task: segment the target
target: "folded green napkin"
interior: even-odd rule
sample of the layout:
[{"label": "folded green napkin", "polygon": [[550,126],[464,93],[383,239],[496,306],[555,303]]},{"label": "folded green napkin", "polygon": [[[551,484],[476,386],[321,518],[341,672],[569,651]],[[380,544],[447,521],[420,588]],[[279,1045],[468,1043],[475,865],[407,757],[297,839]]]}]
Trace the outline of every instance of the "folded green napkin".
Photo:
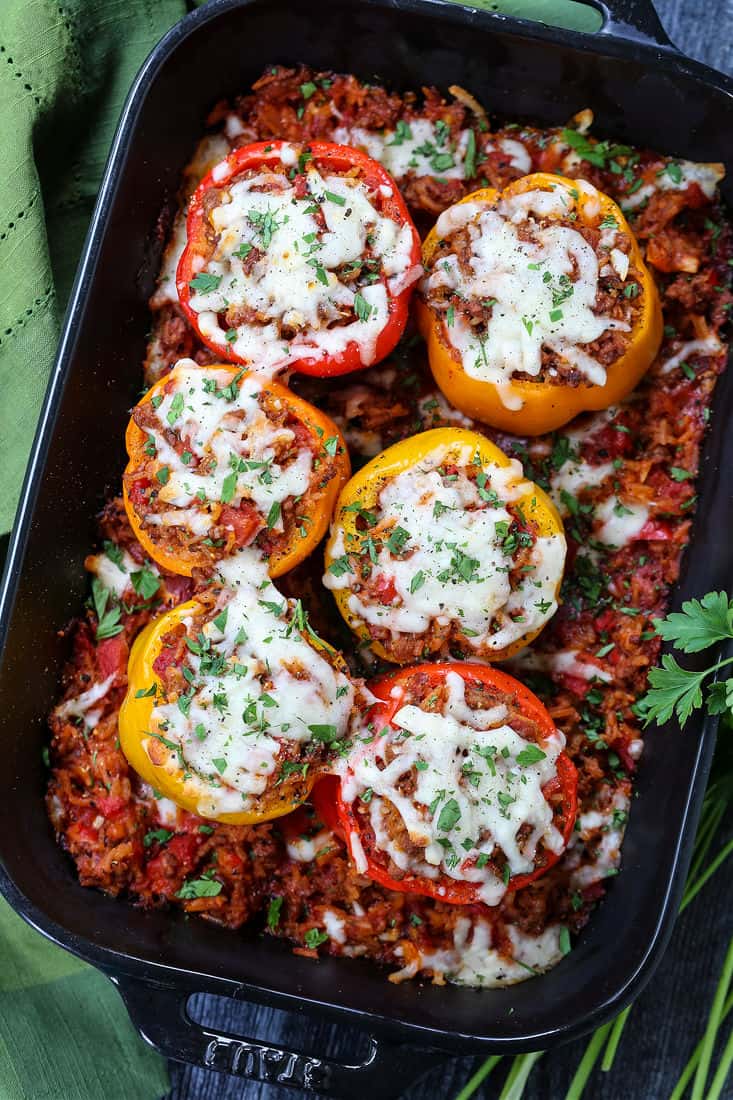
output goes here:
[{"label": "folded green napkin", "polygon": [[44,939],[15,915],[5,901],[0,898],[0,1097],[5,1100],[159,1100],[170,1089],[164,1060],[142,1042],[128,1018],[120,997],[106,978],[93,969]]},{"label": "folded green napkin", "polygon": [[15,0],[0,0],[0,315],[0,535],[10,528],[40,407],[53,360],[63,312],[112,137],[126,93],[140,65],[154,44],[186,11],[185,0]]},{"label": "folded green napkin", "polygon": [[[116,122],[129,86],[149,50],[187,8],[182,0],[0,0],[0,253],[0,533],[9,529],[57,341],[62,315]],[[138,1038],[118,994],[105,977],[40,937],[0,901],[0,1099],[14,1100],[157,1100],[169,1091],[165,1063]]]}]

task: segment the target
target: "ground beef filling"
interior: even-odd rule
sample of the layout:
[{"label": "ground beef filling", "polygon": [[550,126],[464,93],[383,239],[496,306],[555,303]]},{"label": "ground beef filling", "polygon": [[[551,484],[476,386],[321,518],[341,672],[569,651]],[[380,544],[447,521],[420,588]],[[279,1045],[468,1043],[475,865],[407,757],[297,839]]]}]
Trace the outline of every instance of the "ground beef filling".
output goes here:
[{"label": "ground beef filling", "polygon": [[[434,618],[427,629],[419,634],[399,631],[370,622],[365,624],[373,641],[380,643],[396,662],[404,663],[414,662],[439,655],[470,658],[492,656],[492,649],[486,644],[473,644],[465,632],[460,618],[451,618],[447,623]],[[375,568],[373,557],[388,544],[394,526],[383,524],[379,512],[358,515],[356,526],[365,539],[359,552],[348,552],[351,569],[349,590],[364,604],[395,609],[401,606],[402,600],[393,583],[382,571]],[[532,568],[531,560],[538,529],[515,505],[506,502],[504,506],[512,518],[505,536],[505,545],[511,561],[507,574],[511,590],[517,589]],[[457,572],[445,582],[447,600],[460,604],[460,583],[469,567],[458,555],[456,562]],[[448,483],[460,474],[475,482],[483,471],[477,466],[462,468],[447,465],[443,472]],[[401,551],[390,553],[395,560],[407,560],[416,552],[409,544]],[[487,634],[496,634],[502,627],[502,617],[498,614],[489,625]]]},{"label": "ground beef filling", "polygon": [[[524,739],[536,744],[541,741],[541,732],[537,724],[519,709],[514,698],[484,684],[466,679],[465,684],[465,701],[470,710],[489,710],[498,706],[506,707],[506,716],[501,720]],[[447,692],[444,684],[437,685],[426,673],[416,672],[405,683],[399,706],[414,705],[427,712],[443,714],[446,706]],[[354,800],[353,807],[360,824],[360,838],[365,851],[377,860],[397,883],[410,873],[398,865],[389,854],[381,850],[370,819],[369,802],[362,797]],[[392,803],[386,802],[382,811],[381,824],[395,847],[408,856],[411,862],[422,862],[425,849],[412,841],[400,813]],[[484,866],[500,880],[505,878],[506,854],[497,844]],[[409,797],[415,794],[417,783],[417,772],[412,768],[400,778],[397,788],[402,796]],[[546,798],[559,820],[563,808],[560,790],[548,790]],[[377,766],[381,771],[399,755],[389,744],[382,759],[378,759]],[[534,861],[536,868],[540,868],[547,862],[547,850],[540,838]],[[532,831],[530,825],[521,825],[516,834],[520,848]],[[482,835],[476,839],[482,842],[486,837]]]},{"label": "ground beef filling", "polygon": [[[608,252],[602,250],[600,245],[602,230],[575,220],[570,225],[593,249],[599,260],[598,288],[593,309],[595,315],[626,323],[631,331],[608,329],[595,340],[581,346],[582,351],[607,370],[626,352],[643,308],[643,294],[639,272],[631,262],[626,278],[622,279],[609,261]],[[448,347],[452,348],[449,329],[456,314],[465,320],[478,344],[483,345],[489,338],[489,327],[496,303],[494,299],[478,298],[445,285],[431,288],[427,302],[442,317],[446,325],[442,335]],[[510,377],[516,381],[576,387],[589,384],[585,374],[556,351],[545,345],[542,349],[540,374],[531,375],[524,371],[514,371]],[[456,256],[462,276],[469,280],[473,278],[473,243],[467,226],[440,240],[426,270],[428,275],[438,269],[448,256]],[[538,231],[558,224],[557,219],[534,215],[532,222],[524,222],[514,227],[520,240],[537,243]],[[571,257],[573,272],[562,277],[552,299],[558,310],[571,296],[579,275],[575,258]],[[613,247],[627,256],[631,250],[629,238],[617,231]]]},{"label": "ground beef filling", "polygon": [[[297,541],[308,515],[312,514],[326,487],[336,474],[336,463],[315,440],[306,426],[281,402],[263,390],[257,400],[273,427],[286,429],[294,433],[291,441],[277,440],[273,462],[286,469],[305,448],[314,454],[313,476],[307,492],[297,498],[288,497],[281,503],[278,517],[282,524],[282,531],[273,530],[268,524],[268,517],[260,513],[253,502],[245,497],[237,508],[225,504],[215,508],[211,525],[205,532],[197,533],[182,525],[158,525],[145,520],[149,514],[171,513],[171,505],[161,500],[158,496],[160,463],[154,454],[145,453],[143,464],[126,472],[124,479],[128,494],[143,527],[154,542],[172,554],[195,554],[201,558],[202,567],[208,562],[213,565],[246,545],[254,544],[268,558]],[[133,408],[132,419],[141,430],[149,434],[152,428],[159,432],[180,457],[186,452],[191,455],[188,466],[191,471],[206,474],[212,459],[191,454],[188,444],[176,430],[161,423],[151,403],[145,402]],[[226,410],[226,417],[244,419],[242,410]]]}]

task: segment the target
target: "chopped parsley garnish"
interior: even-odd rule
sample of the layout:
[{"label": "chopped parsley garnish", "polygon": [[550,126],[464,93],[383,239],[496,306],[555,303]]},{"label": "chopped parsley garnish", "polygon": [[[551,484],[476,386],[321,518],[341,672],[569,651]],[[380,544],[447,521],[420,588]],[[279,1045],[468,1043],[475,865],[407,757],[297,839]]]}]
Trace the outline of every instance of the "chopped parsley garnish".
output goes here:
[{"label": "chopped parsley garnish", "polygon": [[217,290],[221,282],[222,276],[203,272],[199,272],[189,283],[189,287],[194,290],[206,294]]},{"label": "chopped parsley garnish", "polygon": [[369,304],[360,292],[357,292],[354,298],[354,311],[359,321],[364,322],[368,321],[371,315],[373,307]]},{"label": "chopped parsley garnish", "polygon": [[536,763],[546,758],[546,753],[534,744],[529,744],[526,748],[522,750],[517,754],[516,759],[517,763],[522,767],[526,767]]},{"label": "chopped parsley garnish", "polygon": [[92,599],[98,621],[96,631],[96,638],[100,641],[117,635],[124,629],[120,621],[120,607],[113,604],[109,607],[112,595],[98,577],[92,579]]},{"label": "chopped parsley garnish", "polygon": [[151,830],[146,833],[143,839],[144,846],[147,848],[156,842],[162,845],[166,843],[174,834],[173,832],[164,828],[153,830]]},{"label": "chopped parsley garnish", "polygon": [[283,903],[283,897],[277,897],[270,900],[267,913],[267,926],[272,932],[278,927]]},{"label": "chopped parsley garnish", "polygon": [[304,937],[304,941],[306,946],[311,949],[314,949],[328,940],[329,936],[327,932],[317,928],[312,928],[307,931]]},{"label": "chopped parsley garnish", "polygon": [[214,897],[220,895],[222,888],[222,884],[209,878],[200,878],[184,882],[180,889],[175,896],[180,899],[189,900],[204,897]]}]

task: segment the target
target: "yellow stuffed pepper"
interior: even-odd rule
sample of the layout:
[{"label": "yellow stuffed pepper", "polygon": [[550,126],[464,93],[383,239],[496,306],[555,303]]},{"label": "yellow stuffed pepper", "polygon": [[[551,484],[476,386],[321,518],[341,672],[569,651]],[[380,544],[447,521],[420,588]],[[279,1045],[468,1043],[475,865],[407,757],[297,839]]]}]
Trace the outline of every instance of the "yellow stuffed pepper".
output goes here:
[{"label": "yellow stuffed pepper", "polygon": [[418,301],[418,321],[426,340],[431,370],[442,392],[461,411],[499,429],[521,435],[538,435],[558,428],[583,411],[604,409],[621,400],[637,385],[658,352],[663,330],[659,294],[634,236],[617,204],[586,182],[538,172],[513,182],[501,193],[489,188],[470,194],[442,214],[423,244],[424,276]]},{"label": "yellow stuffed pepper", "polygon": [[356,634],[382,658],[403,664],[435,656],[458,656],[494,661],[506,658],[533,640],[556,611],[567,549],[562,522],[552,502],[540,488],[524,478],[521,465],[480,434],[462,429],[439,428],[422,433],[393,445],[362,468],[341,491],[327,545],[324,584],[332,590],[341,613]]},{"label": "yellow stuffed pepper", "polygon": [[128,691],[119,716],[121,748],[134,770],[155,789],[189,812],[230,824],[249,824],[285,815],[305,800],[348,725],[355,693],[340,656],[312,633],[300,605],[287,600],[269,584],[265,565],[249,550],[221,566],[221,579],[203,595],[183,603],[152,622],[138,637],[129,656]]}]

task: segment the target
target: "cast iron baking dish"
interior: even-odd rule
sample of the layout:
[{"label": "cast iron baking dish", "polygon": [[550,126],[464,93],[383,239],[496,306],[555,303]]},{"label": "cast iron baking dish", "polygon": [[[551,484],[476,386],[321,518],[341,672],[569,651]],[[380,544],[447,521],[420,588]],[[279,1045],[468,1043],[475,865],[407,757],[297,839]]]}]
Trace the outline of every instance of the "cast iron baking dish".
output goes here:
[{"label": "cast iron baking dish", "polygon": [[[130,95],[118,130],[76,281],[26,480],[0,598],[0,641],[6,644],[0,679],[0,888],[18,912],[52,939],[94,964],[116,981],[140,1032],[167,1055],[250,1076],[338,1095],[396,1097],[439,1056],[542,1049],[589,1031],[619,1011],[639,992],[665,947],[678,903],[714,744],[714,723],[701,721],[685,730],[653,730],[648,738],[619,875],[571,954],[548,975],[505,990],[485,991],[412,983],[393,986],[375,966],[359,961],[297,958],[286,943],[230,932],[167,912],[146,913],[79,885],[71,863],[56,844],[42,803],[45,779],[41,753],[67,647],[55,631],[77,613],[86,593],[83,559],[94,537],[93,518],[108,491],[117,489],[123,464],[123,431],[140,385],[148,318],[145,302],[153,287],[160,251],[153,231],[214,101],[247,88],[268,61],[307,64],[377,77],[398,88],[458,83],[472,91],[493,114],[557,125],[586,105],[596,113],[595,133],[695,159],[724,161],[733,171],[733,82],[683,57],[668,43],[650,6],[615,0],[602,33],[590,35],[552,29],[431,0],[215,0],[177,25],[150,55]],[[263,1043],[210,1032],[189,1020],[184,1008],[189,995],[203,990],[360,1024],[373,1039],[365,1062],[351,1066],[276,1050]],[[675,602],[730,583],[733,552],[723,517],[731,516],[733,377],[720,382],[703,467],[698,515]],[[733,174],[723,189],[733,199]],[[435,1049],[432,1055],[399,1044]]]}]

